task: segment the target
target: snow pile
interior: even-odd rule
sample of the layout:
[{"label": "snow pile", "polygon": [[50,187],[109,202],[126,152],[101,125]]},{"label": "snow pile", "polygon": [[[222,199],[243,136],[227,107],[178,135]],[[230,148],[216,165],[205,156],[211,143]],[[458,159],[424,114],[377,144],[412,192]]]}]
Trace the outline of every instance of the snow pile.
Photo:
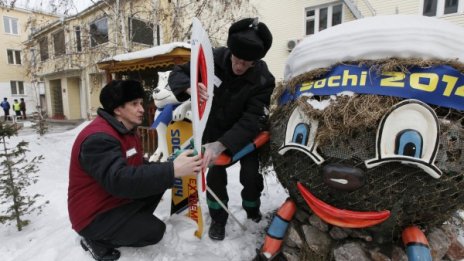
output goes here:
[{"label": "snow pile", "polygon": [[116,55],[115,56],[103,59],[101,62],[114,61],[125,61],[137,59],[151,58],[152,57],[161,55],[169,53],[176,48],[185,48],[190,49],[190,44],[183,42],[172,42],[174,43],[170,43],[161,45],[154,47],[133,52]]},{"label": "snow pile", "polygon": [[285,69],[284,76],[285,81],[306,72],[319,68],[324,68],[340,62],[366,59],[373,60],[393,57],[404,58],[444,59],[457,59],[464,64],[464,28],[446,21],[435,18],[421,16],[393,15],[391,16],[375,16],[341,24],[327,29],[314,35],[307,37],[299,43],[289,56]]}]

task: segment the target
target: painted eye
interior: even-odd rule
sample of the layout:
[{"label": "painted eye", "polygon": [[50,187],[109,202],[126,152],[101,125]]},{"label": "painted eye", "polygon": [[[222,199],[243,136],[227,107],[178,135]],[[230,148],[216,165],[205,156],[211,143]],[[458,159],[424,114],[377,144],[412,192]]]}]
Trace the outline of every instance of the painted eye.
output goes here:
[{"label": "painted eye", "polygon": [[397,162],[402,164],[413,165],[424,170],[427,173],[434,178],[439,178],[443,173],[434,163],[439,146],[439,125],[437,116],[434,110],[420,100],[409,99],[400,102],[393,106],[383,117],[378,127],[376,143],[376,154],[375,158],[364,161],[367,168],[371,168],[389,162]]},{"label": "painted eye", "polygon": [[308,141],[308,139],[310,128],[307,124],[303,123],[299,123],[295,128],[292,139],[292,142],[299,144],[306,145]]},{"label": "painted eye", "polygon": [[317,153],[317,145],[315,142],[315,138],[318,126],[318,122],[312,119],[308,119],[297,107],[293,111],[287,123],[285,139],[282,146],[279,148],[279,152],[282,156],[284,154],[289,150],[295,150],[300,151],[304,153],[310,157],[316,164],[320,165],[325,160]]},{"label": "painted eye", "polygon": [[400,155],[413,157],[417,158],[421,158],[422,152],[423,140],[421,135],[418,131],[414,130],[402,130],[396,138],[395,150],[395,154]]}]

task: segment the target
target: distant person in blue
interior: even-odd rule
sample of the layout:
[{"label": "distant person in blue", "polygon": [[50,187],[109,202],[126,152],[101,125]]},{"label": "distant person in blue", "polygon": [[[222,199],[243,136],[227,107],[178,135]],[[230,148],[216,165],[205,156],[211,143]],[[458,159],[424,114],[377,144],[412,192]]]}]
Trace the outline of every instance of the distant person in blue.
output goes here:
[{"label": "distant person in blue", "polygon": [[6,97],[5,96],[3,100],[0,104],[0,105],[2,108],[4,112],[4,121],[8,121],[6,120],[10,117],[9,116],[10,105]]}]

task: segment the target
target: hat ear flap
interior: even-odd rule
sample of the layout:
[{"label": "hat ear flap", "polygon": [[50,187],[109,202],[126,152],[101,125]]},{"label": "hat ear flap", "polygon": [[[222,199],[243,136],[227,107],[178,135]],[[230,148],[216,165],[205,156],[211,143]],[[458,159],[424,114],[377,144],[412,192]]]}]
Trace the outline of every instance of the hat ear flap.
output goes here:
[{"label": "hat ear flap", "polygon": [[272,35],[270,31],[267,26],[263,23],[259,23],[257,33],[262,40],[263,41],[263,45],[265,49],[265,53],[270,49],[273,40]]}]

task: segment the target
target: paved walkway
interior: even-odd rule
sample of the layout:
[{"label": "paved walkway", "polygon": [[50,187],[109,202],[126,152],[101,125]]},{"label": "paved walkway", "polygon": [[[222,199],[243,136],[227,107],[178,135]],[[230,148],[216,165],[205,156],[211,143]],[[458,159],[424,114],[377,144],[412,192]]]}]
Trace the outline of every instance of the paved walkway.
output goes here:
[{"label": "paved walkway", "polygon": [[[48,127],[48,131],[45,133],[58,133],[67,131],[76,128],[80,123],[81,125],[82,121],[47,121]],[[33,126],[35,123],[31,121],[27,120],[18,120],[18,124],[22,125],[21,129],[18,132],[18,136],[22,135],[37,134],[36,130]]]}]

